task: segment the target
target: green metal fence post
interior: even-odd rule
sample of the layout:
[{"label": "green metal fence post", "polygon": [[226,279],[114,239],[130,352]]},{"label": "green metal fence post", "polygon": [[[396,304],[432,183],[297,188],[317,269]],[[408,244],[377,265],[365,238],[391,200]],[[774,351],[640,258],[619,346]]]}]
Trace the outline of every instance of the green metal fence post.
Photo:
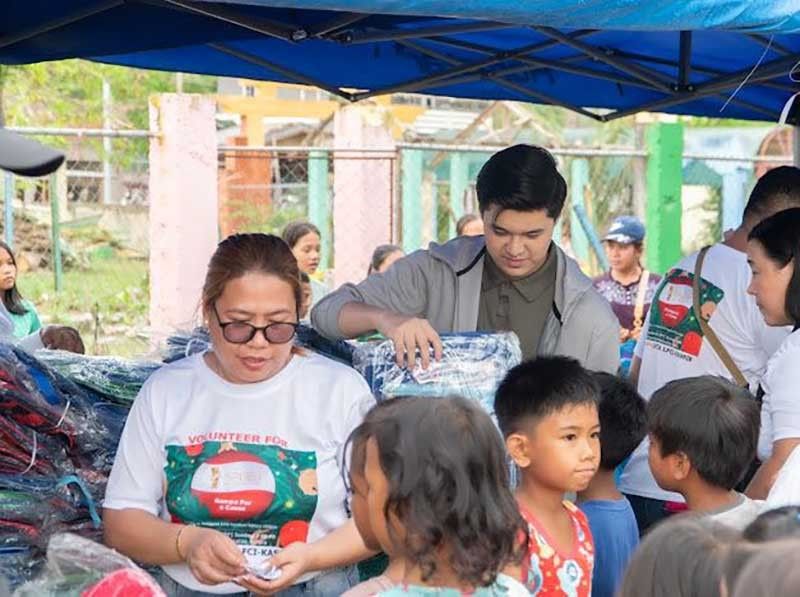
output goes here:
[{"label": "green metal fence post", "polygon": [[418,249],[422,244],[422,218],[423,214],[422,209],[421,193],[423,178],[423,165],[424,151],[416,149],[403,149],[401,153],[402,183],[402,246],[407,253]]},{"label": "green metal fence post", "polygon": [[650,125],[646,134],[648,152],[646,221],[647,237],[647,266],[651,271],[663,273],[681,258],[682,179],[683,127],[682,123],[658,123]]},{"label": "green metal fence post", "polygon": [[331,242],[333,233],[332,226],[332,218],[328,176],[329,160],[327,152],[319,150],[311,150],[308,159],[308,216],[311,223],[318,227],[322,234],[320,268],[325,269],[330,268]]},{"label": "green metal fence post", "polygon": [[49,182],[49,194],[51,213],[52,256],[55,288],[55,292],[60,292],[63,287],[63,276],[61,252],[60,237],[60,221],[59,208],[58,185],[57,174],[53,173],[50,177]]},{"label": "green metal fence post", "polygon": [[456,222],[464,213],[464,195],[469,183],[469,160],[467,155],[459,152],[453,152],[450,156],[450,175],[449,204],[451,217],[449,218],[448,229],[448,238],[455,236],[456,230]]}]

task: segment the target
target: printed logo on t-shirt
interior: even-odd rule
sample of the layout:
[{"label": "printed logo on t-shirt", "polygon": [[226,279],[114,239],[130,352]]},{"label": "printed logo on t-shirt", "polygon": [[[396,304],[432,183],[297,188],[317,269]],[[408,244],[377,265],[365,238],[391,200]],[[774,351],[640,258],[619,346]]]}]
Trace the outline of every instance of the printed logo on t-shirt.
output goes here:
[{"label": "printed logo on t-shirt", "polygon": [[297,541],[305,542],[318,500],[317,475],[317,458],[315,453],[289,450],[282,446],[213,441],[204,441],[184,446],[171,445],[166,447],[166,505],[173,521],[195,524],[223,532],[235,541],[246,556],[259,560],[270,556],[279,549]]},{"label": "printed logo on t-shirt", "polygon": [[[699,355],[702,345],[703,333],[693,307],[693,285],[694,275],[681,269],[673,269],[666,276],[653,301],[647,338],[648,347],[664,351],[688,360]],[[724,297],[724,291],[701,277],[699,288],[700,292],[700,315],[707,321],[709,320]]]}]

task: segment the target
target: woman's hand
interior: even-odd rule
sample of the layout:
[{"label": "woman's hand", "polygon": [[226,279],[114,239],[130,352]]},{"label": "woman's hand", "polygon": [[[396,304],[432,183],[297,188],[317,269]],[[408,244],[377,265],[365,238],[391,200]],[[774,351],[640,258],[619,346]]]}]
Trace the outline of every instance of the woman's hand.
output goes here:
[{"label": "woman's hand", "polygon": [[184,528],[181,544],[185,546],[185,560],[195,578],[203,584],[214,585],[232,581],[246,572],[246,559],[234,542],[223,533],[210,529],[191,526]]},{"label": "woman's hand", "polygon": [[312,553],[313,549],[310,544],[297,542],[290,545],[283,549],[269,560],[268,564],[280,569],[281,577],[270,581],[259,578],[251,574],[246,575],[236,581],[239,585],[257,595],[271,595],[290,587],[302,575],[315,569],[313,565]]}]

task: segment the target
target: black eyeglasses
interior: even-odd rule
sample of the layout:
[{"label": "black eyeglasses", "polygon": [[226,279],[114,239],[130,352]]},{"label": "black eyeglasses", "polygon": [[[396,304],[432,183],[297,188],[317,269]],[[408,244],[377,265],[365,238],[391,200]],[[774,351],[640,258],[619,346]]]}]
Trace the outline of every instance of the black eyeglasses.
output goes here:
[{"label": "black eyeglasses", "polygon": [[222,331],[223,336],[227,342],[238,344],[246,344],[252,340],[257,332],[262,332],[266,340],[273,344],[284,344],[292,340],[295,335],[298,324],[289,322],[279,322],[273,323],[260,327],[255,326],[249,323],[240,321],[222,322],[217,310],[216,304],[213,304],[213,310]]}]

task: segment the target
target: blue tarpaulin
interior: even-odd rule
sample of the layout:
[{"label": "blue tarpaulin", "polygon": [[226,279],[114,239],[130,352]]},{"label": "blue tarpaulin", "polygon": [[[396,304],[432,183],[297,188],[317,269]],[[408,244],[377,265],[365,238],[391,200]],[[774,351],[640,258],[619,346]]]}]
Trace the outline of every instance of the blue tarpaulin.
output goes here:
[{"label": "blue tarpaulin", "polygon": [[[17,64],[76,57],[138,67],[311,84],[352,101],[388,92],[414,92],[460,97],[515,100],[560,105],[603,121],[644,110],[745,119],[776,120],[786,100],[800,87],[789,78],[800,53],[800,0],[517,0],[411,0],[238,0],[219,1],[191,0],[9,0],[0,7],[0,63]],[[721,108],[746,78],[747,82],[722,111]]]}]

